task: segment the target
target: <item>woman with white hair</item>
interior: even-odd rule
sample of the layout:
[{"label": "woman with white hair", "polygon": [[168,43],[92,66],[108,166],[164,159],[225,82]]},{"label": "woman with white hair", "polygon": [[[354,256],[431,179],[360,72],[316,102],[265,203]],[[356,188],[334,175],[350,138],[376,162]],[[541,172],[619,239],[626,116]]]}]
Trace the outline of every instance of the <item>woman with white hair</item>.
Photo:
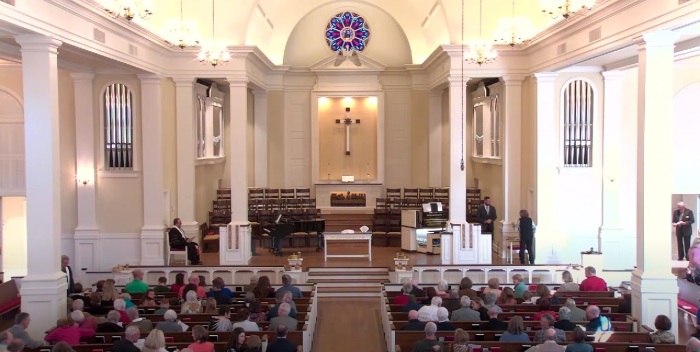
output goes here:
[{"label": "woman with white hair", "polygon": [[179,325],[177,321],[177,313],[173,310],[169,309],[164,314],[164,321],[158,322],[155,327],[155,330],[159,330],[163,332],[183,332],[182,326]]},{"label": "woman with white hair", "polygon": [[182,304],[181,314],[197,314],[202,312],[202,307],[201,303],[198,299],[196,291],[188,291],[186,295],[186,302]]},{"label": "woman with white hair", "polygon": [[131,323],[131,320],[126,312],[126,303],[124,299],[119,298],[119,299],[114,300],[114,305],[113,303],[114,308],[120,315],[120,317],[119,321],[124,324],[128,324]]},{"label": "woman with white hair", "polygon": [[98,325],[96,332],[102,332],[100,333],[109,332],[124,332],[124,328],[119,324],[120,314],[115,310],[110,310],[107,315],[107,322]]},{"label": "woman with white hair", "polygon": [[449,286],[446,280],[440,280],[437,285],[437,296],[438,296],[443,299],[448,299],[449,297],[449,293],[447,292],[449,288]]},{"label": "woman with white hair", "polygon": [[500,296],[502,291],[499,287],[500,286],[500,282],[498,278],[492,278],[488,280],[488,285],[489,286],[484,289],[483,293],[486,294],[490,292],[494,292],[496,293],[496,297]]}]

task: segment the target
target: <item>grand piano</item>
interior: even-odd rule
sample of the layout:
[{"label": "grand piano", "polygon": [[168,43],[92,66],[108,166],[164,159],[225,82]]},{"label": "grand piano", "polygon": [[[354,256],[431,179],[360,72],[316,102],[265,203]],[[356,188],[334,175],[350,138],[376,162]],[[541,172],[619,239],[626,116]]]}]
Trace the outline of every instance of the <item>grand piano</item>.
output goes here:
[{"label": "grand piano", "polygon": [[282,256],[282,245],[283,239],[295,233],[305,233],[309,234],[316,233],[317,237],[317,246],[316,251],[320,251],[322,248],[322,237],[325,230],[325,220],[321,218],[306,219],[288,218],[284,218],[282,214],[278,214],[277,219],[262,230],[272,238],[273,244],[271,250],[278,256]]}]

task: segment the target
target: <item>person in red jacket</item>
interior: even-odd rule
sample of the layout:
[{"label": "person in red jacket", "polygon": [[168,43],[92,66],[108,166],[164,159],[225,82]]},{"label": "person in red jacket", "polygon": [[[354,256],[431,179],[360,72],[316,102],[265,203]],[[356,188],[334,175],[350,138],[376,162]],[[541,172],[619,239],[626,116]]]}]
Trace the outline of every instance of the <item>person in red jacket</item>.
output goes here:
[{"label": "person in red jacket", "polygon": [[402,290],[402,294],[400,295],[395,296],[393,300],[393,303],[398,305],[405,306],[409,301],[409,296],[413,288],[413,286],[410,282],[403,284]]},{"label": "person in red jacket", "polygon": [[81,337],[90,337],[94,336],[95,332],[91,330],[78,328],[78,325],[66,319],[59,319],[57,323],[57,327],[48,333],[45,338],[46,341],[54,344],[63,341],[71,345],[79,345]]},{"label": "person in red jacket", "polygon": [[585,275],[587,278],[582,281],[579,288],[580,291],[607,291],[608,289],[607,283],[603,279],[596,276],[596,268],[589,266],[585,268]]}]

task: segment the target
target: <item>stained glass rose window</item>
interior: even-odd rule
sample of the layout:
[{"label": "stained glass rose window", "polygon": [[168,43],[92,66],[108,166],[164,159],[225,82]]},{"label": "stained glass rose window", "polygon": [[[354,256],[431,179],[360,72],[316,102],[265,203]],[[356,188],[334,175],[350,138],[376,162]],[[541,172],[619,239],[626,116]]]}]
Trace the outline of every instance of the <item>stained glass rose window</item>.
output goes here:
[{"label": "stained glass rose window", "polygon": [[369,25],[362,16],[352,12],[344,12],[338,14],[332,18],[327,25],[325,33],[326,39],[329,46],[333,51],[338,51],[342,49],[349,50],[363,51],[369,43],[370,35],[370,29]]}]

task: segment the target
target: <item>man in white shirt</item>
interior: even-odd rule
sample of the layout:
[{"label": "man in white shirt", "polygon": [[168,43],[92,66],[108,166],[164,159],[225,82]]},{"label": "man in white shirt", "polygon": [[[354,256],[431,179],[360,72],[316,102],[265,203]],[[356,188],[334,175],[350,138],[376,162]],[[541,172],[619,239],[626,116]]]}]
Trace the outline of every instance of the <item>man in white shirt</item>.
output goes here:
[{"label": "man in white shirt", "polygon": [[431,305],[427,306],[424,306],[418,311],[419,315],[418,320],[422,322],[437,322],[438,320],[437,312],[440,307],[442,303],[442,299],[436,296],[431,299]]},{"label": "man in white shirt", "polygon": [[245,332],[254,331],[260,331],[259,325],[255,322],[250,321],[250,311],[246,308],[242,308],[238,310],[238,316],[245,318],[241,321],[233,324],[233,329],[238,327],[242,328]]}]

